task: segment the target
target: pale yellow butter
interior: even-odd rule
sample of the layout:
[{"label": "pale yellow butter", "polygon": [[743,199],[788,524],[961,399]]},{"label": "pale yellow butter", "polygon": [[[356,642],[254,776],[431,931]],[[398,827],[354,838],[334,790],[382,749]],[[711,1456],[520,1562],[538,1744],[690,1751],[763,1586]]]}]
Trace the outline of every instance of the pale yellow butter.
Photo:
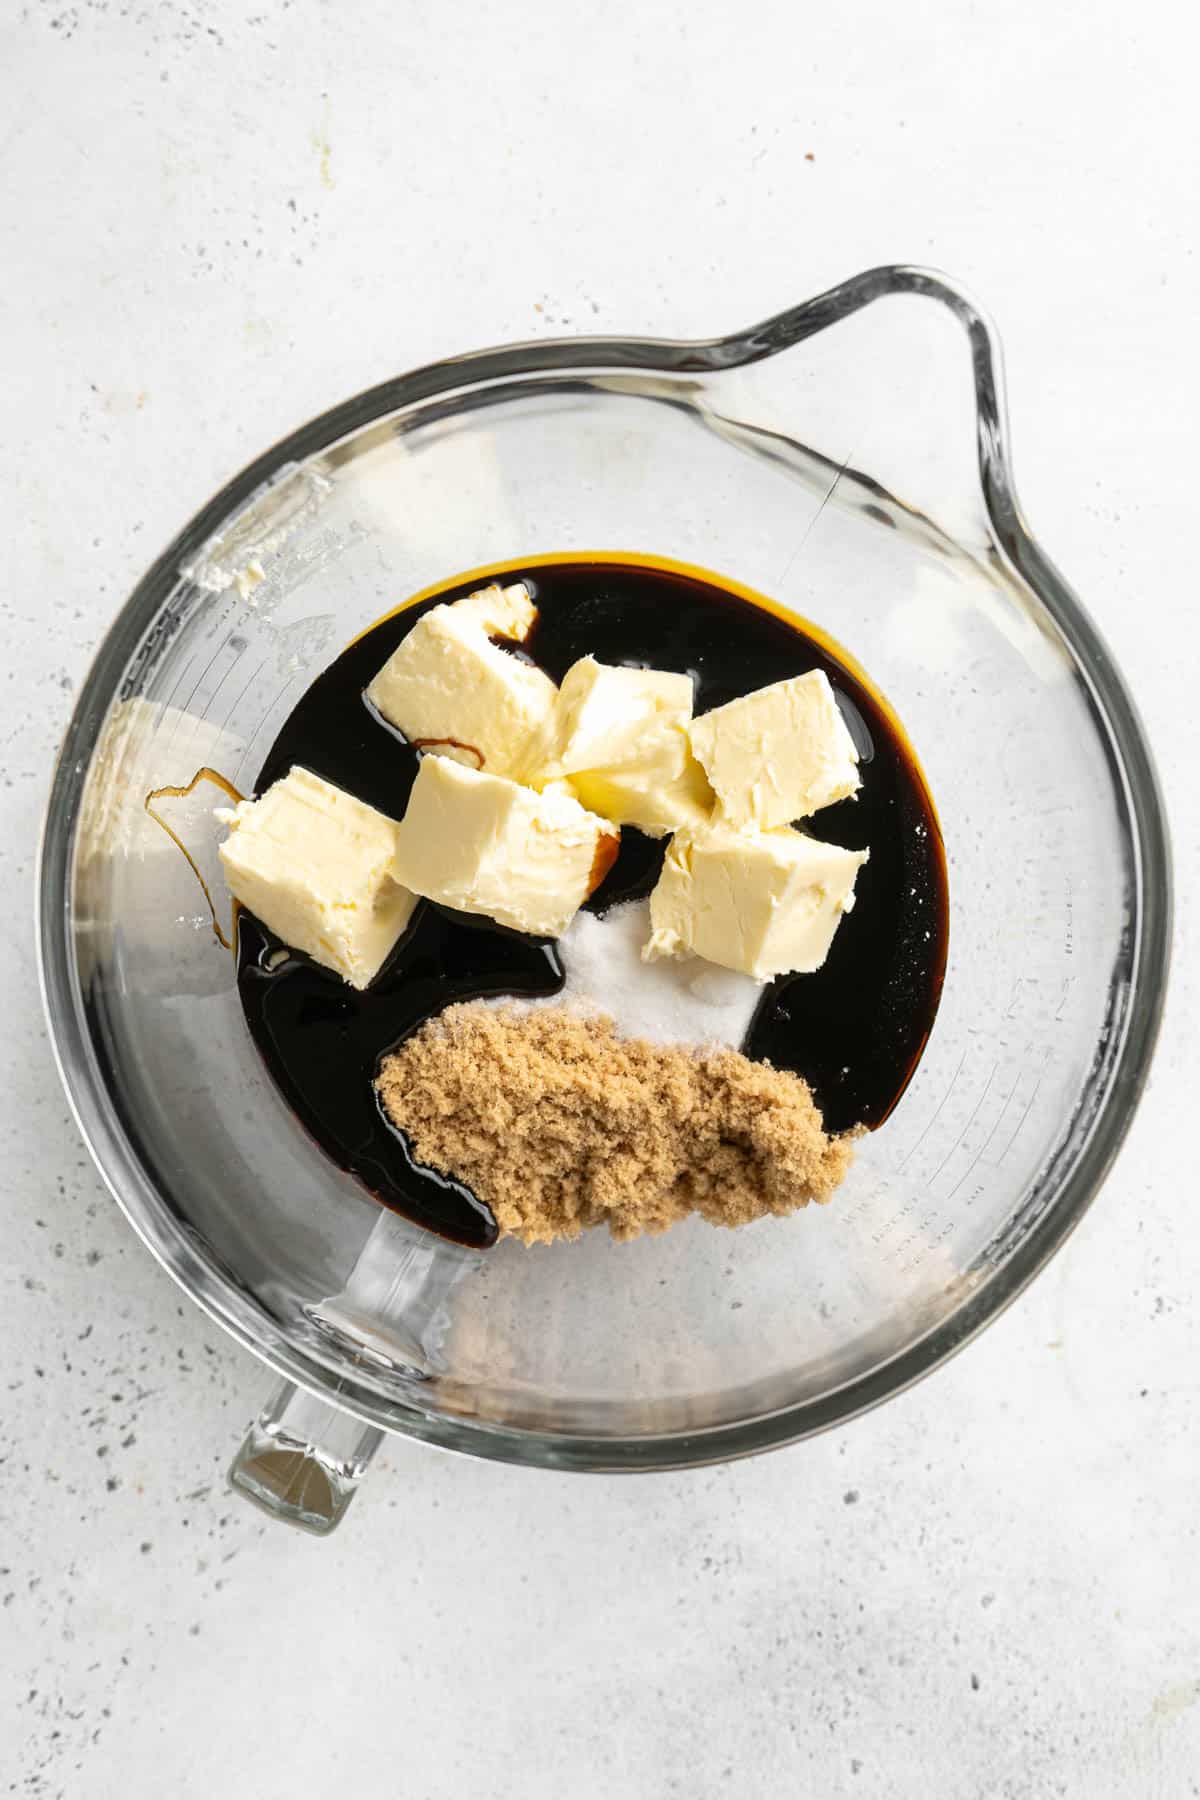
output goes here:
[{"label": "pale yellow butter", "polygon": [[559,937],[615,857],[620,833],[605,819],[597,818],[561,790],[540,793],[509,780],[437,757],[424,757],[399,829],[392,870],[396,880],[416,893],[460,911],[486,916],[515,930],[548,937]]},{"label": "pale yellow butter", "polygon": [[719,824],[694,832],[679,832],[672,840],[650,902],[652,934],[642,953],[646,960],[673,954],[696,954],[710,962],[766,980],[787,972],[811,973],[822,966],[842,916],[853,907],[855,878],[869,854],[822,843],[791,829],[740,832]]},{"label": "pale yellow butter", "polygon": [[733,826],[769,829],[795,822],[856,793],[860,785],[855,747],[825,673],[814,670],[741,697],[694,720],[689,727],[690,745],[717,795],[720,817]]},{"label": "pale yellow butter", "polygon": [[236,899],[290,947],[300,950],[359,989],[369,986],[408,923],[417,899],[391,876],[398,827],[395,821],[303,767],[296,767],[261,796],[215,814],[232,829],[219,851],[229,888]]},{"label": "pale yellow butter", "polygon": [[585,807],[617,823],[635,826],[658,837],[679,827],[706,822],[715,800],[707,779],[691,751],[686,729],[692,717],[693,685],[689,676],[650,669],[604,665],[589,655],[574,663],[562,680],[556,709],[551,756],[536,778],[537,786],[552,778],[567,778]]},{"label": "pale yellow butter", "polygon": [[462,600],[434,607],[422,616],[368,686],[367,697],[382,717],[419,748],[489,773],[524,780],[544,758],[557,698],[557,687],[545,673],[490,641],[495,636],[522,643],[533,625],[537,611],[523,583],[503,588],[493,584]]}]

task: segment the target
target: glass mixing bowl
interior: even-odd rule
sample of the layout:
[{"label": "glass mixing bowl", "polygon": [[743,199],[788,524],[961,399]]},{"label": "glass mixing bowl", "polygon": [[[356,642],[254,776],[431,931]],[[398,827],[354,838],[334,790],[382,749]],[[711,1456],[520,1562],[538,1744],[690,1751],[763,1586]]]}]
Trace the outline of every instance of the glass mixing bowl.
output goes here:
[{"label": "glass mixing bowl", "polygon": [[[203,509],[143,579],[103,643],[67,733],[49,804],[41,876],[41,953],[48,1018],[71,1104],[104,1178],[142,1238],[196,1301],[285,1378],[234,1462],[234,1483],[281,1515],[320,1531],[337,1520],[383,1429],[489,1457],[576,1470],[661,1468],[741,1456],[843,1421],[921,1376],[997,1314],[1061,1243],[1097,1190],[1131,1118],[1155,1039],[1168,960],[1170,881],[1164,817],[1143,729],[1097,631],[1022,523],[1009,473],[997,341],[974,305],[946,279],[907,267],[870,271],[749,331],[698,342],[580,339],[515,346],[449,360],[389,382],[331,411],[264,455]],[[692,1220],[662,1238],[621,1245],[598,1233],[577,1244],[470,1255],[387,1215],[313,1146],[273,1089],[245,1031],[230,957],[215,944],[196,875],[142,802],[208,764],[247,790],[276,731],[307,683],[377,615],[453,574],[551,551],[640,552],[700,565],[766,593],[825,627],[859,659],[896,707],[923,762],[943,823],[951,881],[950,959],[941,1010],[923,1061],[897,1112],[865,1141],[833,1206],[727,1233]],[[212,848],[214,790],[201,788],[168,818],[203,870]]]}]

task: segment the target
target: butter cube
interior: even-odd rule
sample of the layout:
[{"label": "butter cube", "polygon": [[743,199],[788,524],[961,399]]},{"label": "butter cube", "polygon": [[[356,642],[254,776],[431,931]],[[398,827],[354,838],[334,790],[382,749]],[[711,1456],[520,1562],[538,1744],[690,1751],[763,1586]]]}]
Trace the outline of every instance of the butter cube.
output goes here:
[{"label": "butter cube", "polygon": [[502,589],[495,583],[457,602],[436,606],[423,615],[369,684],[366,699],[415,746],[492,774],[524,779],[543,757],[557,698],[556,685],[540,670],[490,641],[497,636],[522,643],[538,615],[527,589],[520,583]]},{"label": "butter cube", "polygon": [[693,953],[717,965],[766,980],[787,972],[811,973],[822,966],[842,915],[853,907],[855,877],[869,854],[822,843],[790,829],[743,833],[718,824],[697,832],[680,832],[673,838],[650,902],[652,934],[642,953],[647,961],[664,955]]},{"label": "butter cube", "polygon": [[368,987],[409,922],[417,897],[394,880],[390,872],[396,846],[397,822],[303,767],[296,767],[261,796],[215,815],[232,829],[219,850],[229,888],[237,900],[290,947],[303,952],[359,990]]},{"label": "butter cube", "polygon": [[557,791],[540,793],[509,780],[438,757],[424,757],[398,832],[392,869],[396,880],[416,893],[462,912],[483,915],[520,932],[558,937],[610,867],[619,847],[619,833],[610,823],[587,812],[574,798]]},{"label": "butter cube", "polygon": [[566,673],[559,690],[551,758],[537,778],[537,786],[549,777],[567,777],[584,806],[617,823],[635,826],[658,837],[681,826],[705,823],[715,803],[711,788],[690,747],[686,729],[692,717],[693,687],[689,676],[650,669],[603,665],[589,655],[576,662]]},{"label": "butter cube", "polygon": [[692,721],[689,732],[692,749],[717,794],[720,817],[735,827],[751,826],[766,830],[806,818],[822,808],[856,793],[860,785],[856,750],[825,673],[814,670],[741,697]]}]

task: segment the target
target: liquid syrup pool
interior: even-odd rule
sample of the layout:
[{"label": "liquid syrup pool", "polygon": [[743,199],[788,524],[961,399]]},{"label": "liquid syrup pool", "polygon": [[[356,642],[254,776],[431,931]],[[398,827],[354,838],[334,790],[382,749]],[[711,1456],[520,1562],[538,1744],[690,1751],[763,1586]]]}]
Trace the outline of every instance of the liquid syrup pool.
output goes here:
[{"label": "liquid syrup pool", "polygon": [[[807,826],[822,841],[871,851],[857,882],[855,907],[840,925],[825,965],[814,974],[780,977],[766,987],[742,1048],[746,1055],[798,1073],[809,1083],[830,1132],[879,1125],[897,1103],[917,1066],[939,1004],[947,954],[948,896],[944,850],[934,807],[911,747],[883,699],[823,635],[710,575],[665,564],[568,557],[503,568],[500,580],[525,582],[539,607],[536,624],[520,652],[558,682],[580,656],[690,674],[697,715],[766,685],[819,667],[828,676],[859,753],[862,784],[858,796],[821,811]],[[378,1063],[391,1047],[452,1002],[502,995],[549,996],[563,986],[563,965],[555,945],[424,901],[382,973],[363,994],[285,945],[244,910],[237,921],[238,987],[251,1034],[278,1087],[316,1143],[387,1206],[450,1239],[485,1248],[497,1237],[490,1211],[464,1185],[418,1166],[378,1105],[373,1084]],[[402,817],[419,762],[417,749],[381,722],[362,696],[365,687],[426,610],[478,590],[488,573],[455,581],[373,625],[312,683],[287,720],[257,775],[256,794],[300,764],[394,818]],[[666,844],[625,826],[617,859],[586,905],[593,913],[648,894],[657,880]]]}]

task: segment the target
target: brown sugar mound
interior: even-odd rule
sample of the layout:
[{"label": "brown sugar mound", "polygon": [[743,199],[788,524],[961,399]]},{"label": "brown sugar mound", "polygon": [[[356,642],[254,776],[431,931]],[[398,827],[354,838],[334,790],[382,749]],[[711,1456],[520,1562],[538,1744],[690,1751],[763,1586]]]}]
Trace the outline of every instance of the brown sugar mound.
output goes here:
[{"label": "brown sugar mound", "polygon": [[829,1199],[852,1161],[850,1141],[827,1136],[807,1085],[798,1077],[724,1048],[701,1051],[620,1038],[608,1018],[579,1016],[559,1007],[498,1009],[476,1002],[451,1007],[413,1034],[382,1062],[376,1086],[388,1118],[405,1133],[417,1161],[465,1182],[492,1211],[502,1232],[532,1244],[573,1237],[604,1223],[618,1240],[663,1231],[691,1212],[728,1227]]}]

